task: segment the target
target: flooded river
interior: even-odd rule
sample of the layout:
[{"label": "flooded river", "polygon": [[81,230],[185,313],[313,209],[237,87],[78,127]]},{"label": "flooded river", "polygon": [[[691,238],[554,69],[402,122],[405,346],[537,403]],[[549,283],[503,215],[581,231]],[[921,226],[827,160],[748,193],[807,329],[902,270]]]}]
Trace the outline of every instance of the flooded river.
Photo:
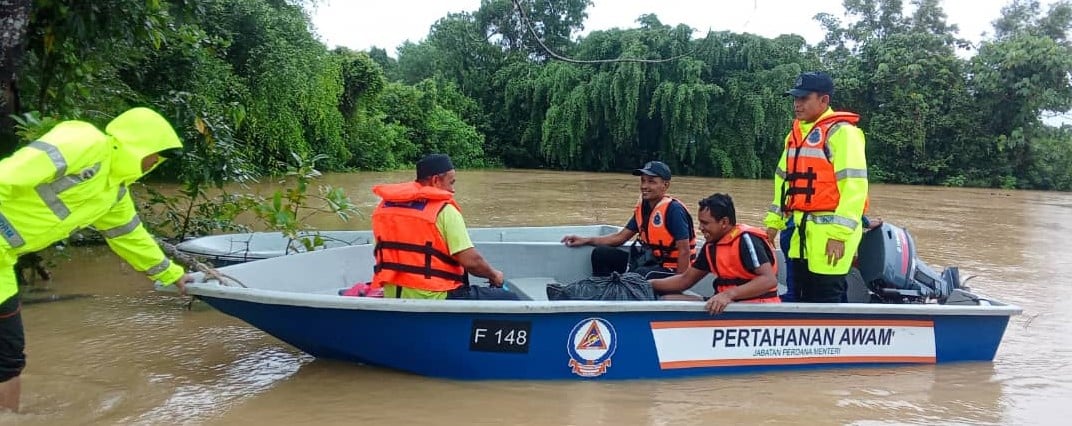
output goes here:
[{"label": "flooded river", "polygon": [[[0,414],[0,424],[56,425],[69,424],[361,424],[674,425],[780,423],[829,424],[1063,424],[1072,394],[1072,259],[1067,252],[1072,242],[1072,194],[1016,191],[876,185],[872,190],[873,215],[907,228],[916,238],[921,258],[936,267],[959,265],[975,290],[1024,308],[1024,314],[1013,318],[993,363],[809,371],[658,381],[598,382],[465,382],[423,378],[404,373],[313,358],[245,324],[197,303],[188,311],[178,298],[152,292],[150,283],[103,247],[69,248],[70,259],[59,259],[50,286],[57,293],[87,293],[89,298],[25,306],[24,319],[28,337],[28,365],[23,376],[23,414]],[[528,171],[464,171],[459,173],[457,197],[470,226],[546,225],[607,223],[624,225],[638,196],[637,179],[629,175]],[[675,177],[670,190],[695,212],[695,201],[716,191],[734,195],[740,221],[758,226],[772,195],[771,182]],[[328,175],[326,181],[346,188],[365,214],[341,225],[326,216],[315,220],[323,228],[367,229],[375,200],[369,189],[372,184],[411,179],[411,172]]]}]

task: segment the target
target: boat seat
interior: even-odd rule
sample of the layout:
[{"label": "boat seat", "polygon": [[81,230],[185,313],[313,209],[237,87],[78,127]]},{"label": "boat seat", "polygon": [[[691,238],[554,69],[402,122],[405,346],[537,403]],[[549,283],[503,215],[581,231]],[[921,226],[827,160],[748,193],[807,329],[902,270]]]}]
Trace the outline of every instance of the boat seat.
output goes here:
[{"label": "boat seat", "polygon": [[554,278],[548,277],[522,277],[520,278],[511,278],[506,280],[505,287],[511,292],[517,294],[522,300],[547,301],[547,285],[558,282]]}]

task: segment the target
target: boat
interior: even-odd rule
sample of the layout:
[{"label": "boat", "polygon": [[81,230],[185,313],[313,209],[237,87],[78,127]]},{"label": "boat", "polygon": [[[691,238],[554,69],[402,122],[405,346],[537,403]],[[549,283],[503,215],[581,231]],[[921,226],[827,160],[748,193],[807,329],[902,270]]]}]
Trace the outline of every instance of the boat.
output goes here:
[{"label": "boat", "polygon": [[[187,292],[218,310],[239,319],[315,357],[349,361],[433,377],[470,380],[655,379],[792,369],[931,364],[993,360],[1010,318],[1022,310],[964,288],[955,274],[930,274],[915,257],[914,246],[908,233],[886,224],[868,239],[882,252],[862,270],[850,286],[850,304],[764,304],[732,303],[722,314],[709,315],[700,301],[548,301],[546,285],[584,280],[591,272],[589,247],[570,248],[555,242],[475,242],[477,249],[507,276],[505,288],[518,294],[522,301],[414,300],[340,296],[340,290],[372,279],[373,245],[364,244],[263,259],[220,268],[220,272],[241,281],[244,286],[200,278],[187,286]],[[713,292],[710,275],[689,291],[706,296]],[[958,279],[953,285],[942,285],[943,275]]]},{"label": "boat", "polygon": [[[334,230],[330,231],[304,231],[298,234],[296,238],[289,238],[280,232],[259,232],[212,235],[188,240],[175,246],[179,251],[189,255],[203,258],[217,266],[223,266],[290,254],[355,245],[370,244],[373,238],[371,230]],[[564,235],[599,236],[617,233],[623,227],[610,225],[568,225],[559,226],[499,227],[469,228],[470,237],[475,242],[558,242]]]}]

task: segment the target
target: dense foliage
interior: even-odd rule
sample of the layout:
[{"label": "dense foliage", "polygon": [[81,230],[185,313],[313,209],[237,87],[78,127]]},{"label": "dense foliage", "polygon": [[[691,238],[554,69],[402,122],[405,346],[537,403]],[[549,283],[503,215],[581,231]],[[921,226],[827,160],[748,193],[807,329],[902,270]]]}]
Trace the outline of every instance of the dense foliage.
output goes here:
[{"label": "dense foliage", "polygon": [[[175,177],[212,182],[236,180],[253,173],[281,173],[293,154],[305,159],[324,154],[318,166],[324,170],[387,169],[410,166],[424,152],[447,152],[462,166],[542,167],[577,170],[624,170],[658,157],[683,174],[749,178],[769,178],[791,119],[791,102],[781,95],[801,70],[826,70],[836,78],[835,107],[861,113],[873,180],[902,183],[993,186],[1072,190],[1072,128],[1047,126],[1041,118],[1072,110],[1072,40],[1072,5],[1066,0],[1044,9],[1034,0],[1013,0],[982,44],[972,46],[948,23],[938,0],[844,0],[845,14],[819,14],[827,38],[816,46],[793,34],[772,38],[726,32],[699,33],[683,25],[664,24],[654,15],[639,16],[634,27],[594,31],[578,38],[590,0],[521,0],[536,37],[509,0],[484,0],[477,11],[449,14],[435,23],[424,39],[399,45],[393,55],[378,47],[361,53],[344,48],[330,49],[315,37],[305,2],[280,0],[1,0],[16,15],[30,6],[23,42],[3,40],[5,108],[27,123],[73,117],[101,124],[130,105],[153,105],[177,122],[191,152],[185,164],[168,169]],[[555,52],[581,61],[613,58],[678,59],[661,62],[572,63],[555,59],[539,42]],[[10,151],[16,143],[10,128],[0,131],[0,151]],[[17,59],[17,91],[12,90],[6,64]]]}]

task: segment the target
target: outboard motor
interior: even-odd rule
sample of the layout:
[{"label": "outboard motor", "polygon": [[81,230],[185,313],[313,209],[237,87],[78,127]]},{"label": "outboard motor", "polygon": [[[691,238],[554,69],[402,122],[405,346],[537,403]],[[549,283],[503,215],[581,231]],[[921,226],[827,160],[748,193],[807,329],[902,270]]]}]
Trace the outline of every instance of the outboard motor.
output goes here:
[{"label": "outboard motor", "polygon": [[913,237],[904,229],[884,222],[881,227],[864,233],[859,247],[858,268],[868,288],[879,303],[924,303],[932,299],[944,304],[955,289],[962,288],[958,267],[949,267],[940,274],[918,258]]}]

